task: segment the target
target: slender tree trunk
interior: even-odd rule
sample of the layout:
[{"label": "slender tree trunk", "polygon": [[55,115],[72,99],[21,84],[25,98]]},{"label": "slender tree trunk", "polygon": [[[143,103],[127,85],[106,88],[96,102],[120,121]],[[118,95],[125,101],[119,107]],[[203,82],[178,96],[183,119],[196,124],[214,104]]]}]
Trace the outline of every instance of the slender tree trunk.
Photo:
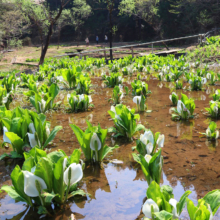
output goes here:
[{"label": "slender tree trunk", "polygon": [[39,65],[42,65],[44,62],[45,57],[48,47],[50,43],[50,39],[52,35],[53,31],[53,23],[52,23],[49,28],[49,31],[47,35],[46,42],[45,40],[45,45],[42,47],[40,60],[39,63]]},{"label": "slender tree trunk", "polygon": [[110,27],[110,33],[109,37],[110,45],[110,58],[112,62],[113,58],[112,49],[111,50],[112,46],[112,12],[110,9],[109,13],[109,17]]}]

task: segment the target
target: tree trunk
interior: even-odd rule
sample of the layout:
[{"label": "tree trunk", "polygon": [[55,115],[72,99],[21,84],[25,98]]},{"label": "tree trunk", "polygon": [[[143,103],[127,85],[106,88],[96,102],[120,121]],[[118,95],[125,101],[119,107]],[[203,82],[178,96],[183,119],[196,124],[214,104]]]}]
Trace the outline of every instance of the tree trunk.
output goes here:
[{"label": "tree trunk", "polygon": [[44,47],[43,47],[41,51],[41,55],[39,63],[39,65],[42,65],[44,62],[45,57],[48,47],[50,43],[50,39],[52,35],[53,31],[53,23],[52,23],[49,28],[49,32],[48,32]]},{"label": "tree trunk", "polygon": [[109,17],[110,27],[110,33],[109,37],[110,45],[110,59],[112,62],[113,58],[112,49],[111,50],[112,46],[112,12],[110,9],[109,13]]}]

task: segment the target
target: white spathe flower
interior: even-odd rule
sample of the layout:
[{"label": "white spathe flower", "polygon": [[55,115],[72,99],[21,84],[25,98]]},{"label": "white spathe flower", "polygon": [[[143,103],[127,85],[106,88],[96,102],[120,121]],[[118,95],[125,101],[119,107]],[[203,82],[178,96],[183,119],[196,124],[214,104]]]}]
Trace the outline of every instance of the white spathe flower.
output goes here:
[{"label": "white spathe flower", "polygon": [[206,76],[207,78],[208,79],[210,80],[211,78],[211,74],[209,73],[208,72]]},{"label": "white spathe flower", "polygon": [[157,140],[157,144],[159,148],[162,148],[164,145],[165,137],[163,133],[162,135],[160,134]]},{"label": "white spathe flower", "polygon": [[[98,150],[98,152],[101,148],[101,142],[97,134],[95,133],[93,133],[93,134],[90,141],[90,148],[94,151]],[[97,142],[97,150],[96,147],[95,142],[96,144]]]},{"label": "white spathe flower", "polygon": [[33,148],[38,145],[38,144],[35,138],[35,134],[27,133],[28,135],[29,140],[31,148]]},{"label": "white spathe flower", "polygon": [[47,139],[49,137],[50,133],[50,129],[48,125],[46,125],[46,131]]},{"label": "white spathe flower", "polygon": [[2,102],[3,104],[7,103],[8,99],[8,95],[5,97],[3,97]]},{"label": "white spathe flower", "polygon": [[42,101],[38,101],[39,106],[41,114],[42,113],[44,113],[46,105],[46,101],[43,99],[40,100]]},{"label": "white spathe flower", "polygon": [[139,105],[140,105],[141,101],[141,96],[136,96],[133,98],[133,102]]},{"label": "white spathe flower", "polygon": [[153,145],[150,141],[146,146],[147,154],[151,154],[153,150]]},{"label": "white spathe flower", "polygon": [[4,125],[3,130],[3,142],[5,142],[11,144],[11,142],[7,136],[6,137],[6,132],[8,132],[8,130]]},{"label": "white spathe flower", "polygon": [[193,82],[190,78],[189,83],[190,84],[194,83]]},{"label": "white spathe flower", "polygon": [[145,158],[146,161],[149,165],[150,159],[151,161],[152,156],[148,154],[146,154],[144,158]]},{"label": "white spathe flower", "polygon": [[71,170],[70,185],[71,186],[76,183],[80,181],[82,179],[83,175],[82,166],[79,164],[73,163],[65,170],[64,175],[64,182],[67,186],[69,182],[68,176],[69,170],[70,168]]},{"label": "white spathe flower", "polygon": [[78,96],[79,98],[79,102],[83,101],[85,99],[84,94],[82,94]]},{"label": "white spathe flower", "polygon": [[144,212],[145,217],[150,218],[152,218],[151,207],[153,207],[154,214],[155,212],[159,212],[159,208],[157,204],[151,199],[147,199],[145,203],[143,204],[142,209],[143,214]]},{"label": "white spathe flower", "polygon": [[173,213],[174,218],[179,218],[179,214],[177,212],[177,206],[176,208],[177,204],[177,201],[175,199],[171,198],[169,201],[169,203],[172,207],[173,205],[172,215]]},{"label": "white spathe flower", "polygon": [[208,129],[207,127],[206,132],[207,137],[211,137],[211,131],[209,127]]},{"label": "white spathe flower", "polygon": [[215,92],[215,95],[219,95],[219,93],[217,89]]},{"label": "white spathe flower", "polygon": [[180,114],[182,114],[183,111],[187,111],[189,114],[189,111],[181,100],[178,100],[177,105],[177,112]]},{"label": "white spathe flower", "polygon": [[71,96],[71,94],[67,94],[67,99],[68,103]]},{"label": "white spathe flower", "polygon": [[41,189],[42,190],[47,189],[47,187],[45,181],[41,178],[28,171],[22,171],[24,175],[24,190],[25,194],[31,197],[35,197],[39,196],[39,193],[36,187],[36,180],[40,183]]},{"label": "white spathe flower", "polygon": [[31,131],[32,134],[35,134],[36,131],[33,123],[30,123],[28,126],[30,131]]},{"label": "white spathe flower", "polygon": [[202,82],[201,80],[202,84],[205,84],[207,81],[208,80],[204,77],[202,77]]},{"label": "white spathe flower", "polygon": [[218,139],[219,137],[219,131],[217,129],[216,133],[216,137],[214,138]]},{"label": "white spathe flower", "polygon": [[213,108],[213,110],[217,116],[218,112],[218,106],[216,102],[216,104]]},{"label": "white spathe flower", "polygon": [[121,120],[120,116],[118,115],[117,114],[114,106],[111,106],[110,110],[115,113],[115,118],[119,120]]},{"label": "white spathe flower", "polygon": [[64,81],[64,78],[61,76],[57,76],[57,79],[60,81]]},{"label": "white spathe flower", "polygon": [[91,95],[88,95],[89,101],[90,104],[92,101]]},{"label": "white spathe flower", "polygon": [[154,145],[154,136],[152,132],[153,131],[148,130],[150,131],[145,131],[144,135],[142,134],[140,135],[140,139],[143,144],[147,145],[148,143],[148,141]]}]

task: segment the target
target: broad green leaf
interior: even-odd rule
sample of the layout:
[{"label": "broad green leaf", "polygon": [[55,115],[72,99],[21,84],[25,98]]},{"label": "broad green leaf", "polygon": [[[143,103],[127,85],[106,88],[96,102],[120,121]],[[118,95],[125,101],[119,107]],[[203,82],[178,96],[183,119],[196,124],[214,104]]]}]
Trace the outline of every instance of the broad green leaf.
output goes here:
[{"label": "broad green leaf", "polygon": [[59,131],[64,127],[60,126],[56,126],[51,132],[48,138],[44,144],[43,147],[44,148],[54,139],[58,131]]},{"label": "broad green leaf", "polygon": [[77,138],[78,141],[81,147],[82,147],[83,143],[83,138],[84,134],[82,130],[77,126],[72,124],[70,124],[70,126],[72,129]]},{"label": "broad green leaf", "polygon": [[26,200],[16,192],[13,186],[11,186],[5,185],[1,187],[1,190],[4,190],[10,197],[16,201],[26,202]]},{"label": "broad green leaf", "polygon": [[62,152],[63,151],[57,150],[59,151],[54,151],[50,153],[46,156],[53,164],[58,162],[59,159],[66,156],[67,155]]},{"label": "broad green leaf", "polygon": [[206,194],[203,199],[209,204],[210,204],[211,209],[213,213],[214,216],[215,214],[218,209],[220,205],[220,190],[218,189],[216,190],[214,190]]},{"label": "broad green leaf", "polygon": [[23,149],[24,143],[22,139],[16,134],[12,132],[6,132],[6,136],[8,137],[11,142],[13,146],[16,150],[18,154],[23,155]]},{"label": "broad green leaf", "polygon": [[53,166],[52,162],[48,159],[44,157],[42,157],[38,162],[36,166],[36,169],[34,173],[35,175],[43,179],[45,182],[47,186],[48,191],[51,192],[52,192],[53,182]]},{"label": "broad green leaf", "polygon": [[82,190],[79,190],[71,192],[68,196],[68,199],[77,195],[86,196],[87,194]]},{"label": "broad green leaf", "polygon": [[70,158],[70,164],[74,163],[78,164],[81,156],[81,150],[79,149],[75,149],[71,155]]},{"label": "broad green leaf", "polygon": [[119,146],[117,145],[113,147],[108,147],[106,144],[103,148],[103,150],[101,160],[102,160],[106,157],[108,153],[113,152],[113,150],[119,148]]},{"label": "broad green leaf", "polygon": [[16,192],[23,198],[26,200],[27,204],[32,205],[31,198],[24,193],[24,177],[23,173],[18,165],[16,165],[16,166],[13,171],[12,170],[11,177],[12,183]]},{"label": "broad green leaf", "polygon": [[164,210],[163,210],[159,212],[155,212],[154,215],[156,218],[156,220],[172,220],[173,214],[170,213]]},{"label": "broad green leaf", "polygon": [[191,195],[191,190],[190,192],[189,190],[185,192],[181,197],[178,203],[177,204],[177,211],[180,215],[182,211],[185,206],[185,205],[187,201],[186,201],[188,196],[189,196],[190,193]]}]

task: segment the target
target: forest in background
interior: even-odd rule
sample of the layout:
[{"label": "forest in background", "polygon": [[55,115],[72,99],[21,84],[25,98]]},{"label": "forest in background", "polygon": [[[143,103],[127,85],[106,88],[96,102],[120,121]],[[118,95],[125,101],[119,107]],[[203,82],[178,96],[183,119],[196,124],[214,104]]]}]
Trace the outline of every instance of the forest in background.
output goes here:
[{"label": "forest in background", "polygon": [[[113,5],[112,13],[113,41],[145,41],[177,37],[206,32],[213,28],[218,28],[220,19],[220,4],[219,0],[109,0]],[[109,25],[109,16],[108,1],[80,0],[73,0],[68,3],[65,8],[70,10],[70,16],[65,17],[65,13],[61,17],[54,27],[54,33],[51,41],[55,43],[59,40],[63,42],[82,40],[84,41],[87,36],[91,41],[95,41],[95,36],[98,35],[100,40],[104,42],[104,34],[109,35],[110,30]],[[21,12],[11,3],[0,0],[0,41],[14,41],[10,44],[15,44],[15,39],[24,39],[27,37],[31,38],[33,43],[39,43],[39,36],[37,28],[33,21],[27,22]],[[57,11],[60,6],[60,0],[46,0],[47,6],[53,11]]]}]

